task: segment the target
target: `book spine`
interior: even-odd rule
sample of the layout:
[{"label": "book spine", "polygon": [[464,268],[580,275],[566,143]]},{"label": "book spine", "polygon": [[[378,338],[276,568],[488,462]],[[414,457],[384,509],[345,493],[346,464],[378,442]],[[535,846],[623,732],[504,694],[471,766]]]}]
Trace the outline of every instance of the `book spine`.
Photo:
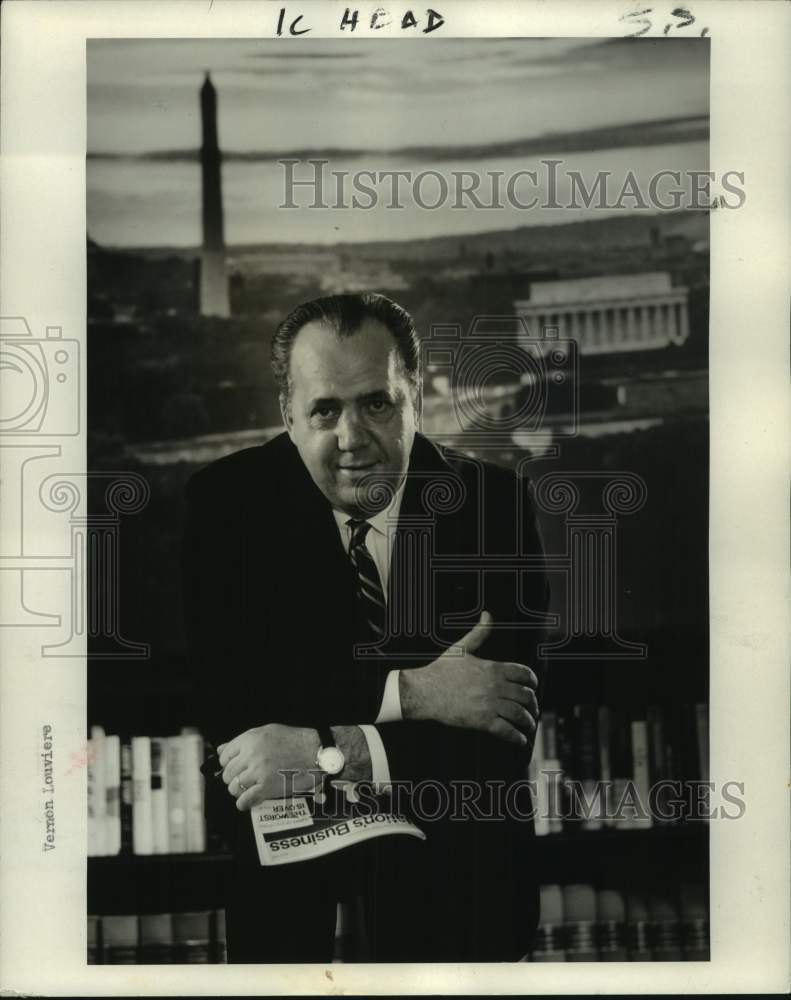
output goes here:
[{"label": "book spine", "polygon": [[151,800],[152,822],[152,854],[163,854],[168,853],[169,847],[166,748],[165,739],[151,737]]},{"label": "book spine", "polygon": [[118,855],[121,850],[121,833],[120,788],[121,781],[120,768],[120,738],[114,734],[104,737],[104,764],[106,788],[106,833],[105,852],[109,855]]},{"label": "book spine", "polygon": [[543,749],[542,771],[538,774],[540,794],[539,801],[540,809],[547,818],[548,833],[561,833],[563,828],[563,809],[562,786],[563,778],[561,762],[558,758],[557,717],[555,712],[545,712],[542,717]]},{"label": "book spine", "polygon": [[125,740],[120,747],[120,814],[121,836],[121,852],[126,853],[131,853],[133,849],[133,765],[131,744]]},{"label": "book spine", "polygon": [[213,939],[214,949],[213,959],[215,963],[222,964],[227,964],[226,914],[225,909],[222,908],[215,911],[214,916],[214,935]]},{"label": "book spine", "polygon": [[135,854],[148,855],[153,854],[153,833],[151,787],[151,744],[149,736],[132,737],[133,787],[133,850]]},{"label": "book spine", "polygon": [[170,913],[140,915],[140,964],[169,964],[173,962],[175,957],[175,951],[173,929],[173,919]]},{"label": "book spine", "polygon": [[187,832],[186,821],[184,744],[181,735],[167,738],[166,748],[167,753],[168,797],[168,843],[170,853],[183,853],[187,851]]},{"label": "book spine", "polygon": [[599,831],[603,824],[602,814],[603,810],[600,782],[597,723],[597,711],[594,705],[577,705],[574,709],[577,737],[576,743],[575,776],[580,780],[585,801],[580,804],[583,811],[581,828],[585,831]]},{"label": "book spine", "polygon": [[608,827],[614,824],[613,814],[614,804],[613,797],[610,740],[610,733],[611,723],[609,705],[600,705],[597,712],[598,734],[599,768],[602,789],[601,793],[603,812],[603,826]]},{"label": "book spine", "polygon": [[108,853],[107,846],[107,781],[105,747],[106,738],[102,729],[98,726],[93,726],[91,730],[92,734],[90,742],[94,751],[91,755],[93,768],[94,802],[94,853],[100,857]]},{"label": "book spine", "polygon": [[636,797],[635,802],[637,810],[634,825],[639,828],[647,828],[652,826],[649,797],[650,791],[649,755],[647,725],[646,721],[641,719],[631,721],[631,741],[633,765],[633,774]]},{"label": "book spine", "polygon": [[113,916],[102,917],[103,957],[104,964],[138,964],[138,920],[135,915]]},{"label": "book spine", "polygon": [[87,764],[86,768],[87,790],[87,824],[88,856],[93,857],[99,854],[98,820],[96,744],[90,737],[87,741],[87,750],[86,754]]},{"label": "book spine", "polygon": [[100,943],[99,932],[100,918],[94,915],[88,915],[87,920],[87,964],[99,964],[100,960]]},{"label": "book spine", "polygon": [[649,770],[652,790],[651,799],[651,809],[654,823],[658,826],[666,826],[671,823],[666,805],[666,801],[670,793],[666,786],[659,784],[669,779],[669,774],[666,756],[664,720],[662,706],[656,704],[648,706],[647,717],[649,748]]},{"label": "book spine", "polygon": [[204,780],[200,770],[203,759],[203,740],[199,734],[187,733],[182,735],[184,750],[184,788],[187,842],[187,852],[203,852],[206,848],[206,835],[203,803],[204,789]]},{"label": "book spine", "polygon": [[209,964],[212,960],[212,952],[210,930],[210,921],[211,913],[207,912],[173,913],[173,927],[175,955],[174,960],[179,963],[200,964]]},{"label": "book spine", "polygon": [[543,782],[544,759],[543,752],[543,721],[539,721],[537,729],[533,752],[528,769],[528,779],[535,791],[533,798],[534,810],[534,827],[536,836],[544,836],[551,832],[546,807],[547,803],[545,790],[542,790]]}]

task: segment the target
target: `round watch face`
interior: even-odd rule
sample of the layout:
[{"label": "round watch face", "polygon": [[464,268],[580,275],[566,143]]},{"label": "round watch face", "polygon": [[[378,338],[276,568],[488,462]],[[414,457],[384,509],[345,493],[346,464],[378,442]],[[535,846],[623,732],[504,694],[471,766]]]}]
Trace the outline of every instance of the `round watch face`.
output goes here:
[{"label": "round watch face", "polygon": [[335,746],[329,747],[322,747],[319,751],[317,757],[317,764],[322,770],[331,775],[339,774],[345,764],[345,758],[341,750]]}]

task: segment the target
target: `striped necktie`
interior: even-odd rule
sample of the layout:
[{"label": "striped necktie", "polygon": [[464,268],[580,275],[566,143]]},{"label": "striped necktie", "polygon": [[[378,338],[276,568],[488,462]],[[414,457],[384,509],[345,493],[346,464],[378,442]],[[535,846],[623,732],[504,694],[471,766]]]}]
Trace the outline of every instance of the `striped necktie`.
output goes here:
[{"label": "striped necktie", "polygon": [[351,518],[346,522],[351,530],[349,556],[357,577],[357,597],[361,631],[360,638],[367,642],[379,643],[386,636],[386,604],[378,570],[364,542],[371,525],[368,521]]}]

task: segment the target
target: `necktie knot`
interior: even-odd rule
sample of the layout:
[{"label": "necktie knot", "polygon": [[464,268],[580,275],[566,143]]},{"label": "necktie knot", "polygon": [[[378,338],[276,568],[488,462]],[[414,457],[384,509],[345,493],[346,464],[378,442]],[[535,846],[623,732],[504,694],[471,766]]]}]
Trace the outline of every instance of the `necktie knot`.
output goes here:
[{"label": "necktie knot", "polygon": [[354,549],[364,544],[368,532],[372,526],[368,521],[362,519],[350,518],[346,522],[351,531],[350,544],[350,548]]}]

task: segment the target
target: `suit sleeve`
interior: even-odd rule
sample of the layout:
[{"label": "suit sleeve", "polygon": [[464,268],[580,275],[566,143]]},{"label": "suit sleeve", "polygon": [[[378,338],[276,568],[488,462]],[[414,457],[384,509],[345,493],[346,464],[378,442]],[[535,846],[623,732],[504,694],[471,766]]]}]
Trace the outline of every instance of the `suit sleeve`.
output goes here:
[{"label": "suit sleeve", "polygon": [[[416,782],[441,779],[460,780],[523,772],[529,760],[528,754],[488,734],[451,727],[432,721],[402,721],[382,724],[376,726],[384,743],[391,779]],[[549,586],[543,562],[544,550],[529,483],[525,480],[520,495],[523,552],[537,559],[535,568],[523,574],[519,584],[512,574],[484,573],[484,605],[497,622],[524,623],[522,628],[495,629],[478,655],[492,660],[517,662],[529,665],[538,675],[538,700],[540,709],[546,684],[546,665],[538,653],[546,632],[542,619],[549,606]],[[516,523],[501,506],[494,524],[494,535],[510,523]],[[507,545],[510,540],[499,534],[500,543]]]},{"label": "suit sleeve", "polygon": [[248,528],[252,518],[269,516],[250,502],[249,490],[229,476],[224,477],[207,470],[191,478],[185,492],[186,505],[182,546],[182,590],[188,655],[193,675],[196,719],[202,733],[216,746],[248,729],[269,722],[298,725],[373,723],[382,701],[387,672],[376,673],[366,668],[314,672],[309,684],[301,671],[266,662],[271,622],[266,587],[277,586],[277,574],[263,564],[250,543]]}]

